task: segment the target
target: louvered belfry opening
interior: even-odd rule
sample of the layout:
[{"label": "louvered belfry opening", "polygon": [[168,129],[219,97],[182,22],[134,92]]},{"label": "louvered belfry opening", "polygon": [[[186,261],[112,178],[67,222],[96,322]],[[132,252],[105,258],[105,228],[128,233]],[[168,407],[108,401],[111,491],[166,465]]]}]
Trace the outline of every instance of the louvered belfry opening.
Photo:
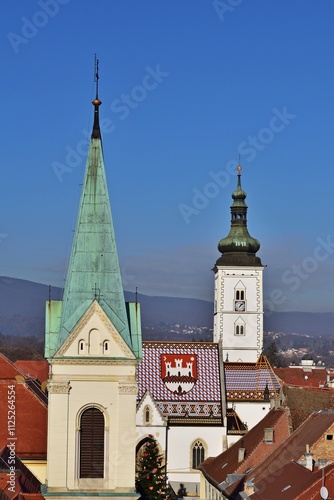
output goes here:
[{"label": "louvered belfry opening", "polygon": [[93,407],[86,410],[82,413],[80,425],[80,478],[104,478],[104,414],[97,408]]}]

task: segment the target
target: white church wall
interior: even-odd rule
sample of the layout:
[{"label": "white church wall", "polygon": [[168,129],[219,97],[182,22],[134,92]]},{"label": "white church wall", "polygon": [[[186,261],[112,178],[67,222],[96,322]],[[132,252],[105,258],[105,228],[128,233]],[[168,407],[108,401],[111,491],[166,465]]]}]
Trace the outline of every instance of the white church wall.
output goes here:
[{"label": "white church wall", "polygon": [[200,474],[197,470],[192,468],[192,450],[195,443],[200,440],[203,445],[205,452],[204,458],[211,456],[216,456],[223,451],[223,443],[225,440],[226,428],[220,427],[175,426],[168,429],[168,448],[167,453],[168,457],[167,470],[167,474],[170,482],[176,491],[181,483],[184,483],[189,493],[196,494],[199,490]]},{"label": "white church wall", "polygon": [[270,410],[270,402],[236,402],[233,406],[241,421],[247,424],[248,430],[254,427]]}]

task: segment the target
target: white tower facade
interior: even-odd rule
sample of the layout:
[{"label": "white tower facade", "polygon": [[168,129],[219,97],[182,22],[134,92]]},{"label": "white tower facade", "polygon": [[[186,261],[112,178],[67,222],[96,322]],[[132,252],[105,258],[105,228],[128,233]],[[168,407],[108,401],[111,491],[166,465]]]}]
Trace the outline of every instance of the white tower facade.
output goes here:
[{"label": "white tower facade", "polygon": [[222,344],[223,361],[238,362],[256,362],[263,350],[263,271],[264,267],[256,253],[260,246],[258,241],[250,236],[247,229],[247,206],[245,202],[246,194],[241,187],[241,167],[238,166],[238,180],[237,189],[232,193],[233,202],[231,209],[231,227],[229,235],[219,242],[218,249],[222,254],[214,266],[215,277],[214,308],[214,341]]}]

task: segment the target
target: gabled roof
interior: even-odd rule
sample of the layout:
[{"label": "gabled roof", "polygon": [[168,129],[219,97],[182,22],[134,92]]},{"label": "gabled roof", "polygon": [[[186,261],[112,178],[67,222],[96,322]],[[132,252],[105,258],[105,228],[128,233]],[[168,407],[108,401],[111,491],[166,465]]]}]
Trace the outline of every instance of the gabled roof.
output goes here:
[{"label": "gabled roof", "polygon": [[[231,482],[228,476],[233,475],[244,475],[248,469],[252,469],[258,464],[259,460],[263,460],[267,456],[281,444],[284,439],[289,436],[289,426],[287,409],[279,408],[273,409],[255,426],[249,431],[238,441],[225,451],[216,457],[207,459],[200,465],[200,469],[209,482],[218,488],[224,489],[228,487],[228,481]],[[264,443],[264,430],[269,428],[273,430],[273,443]],[[240,460],[239,451],[241,447],[244,451],[244,458]],[[226,487],[221,485],[226,482]]]},{"label": "gabled roof", "polygon": [[[30,500],[43,500],[43,497],[40,492],[41,483],[21,461],[17,456],[13,456],[9,448],[6,446],[0,450],[0,490],[10,499],[22,500],[26,497]],[[13,467],[13,460],[15,457],[15,488],[10,483],[10,479],[13,475],[9,476],[10,467]],[[21,492],[24,496],[20,496]]]},{"label": "gabled roof", "polygon": [[331,464],[319,470],[313,476],[313,484],[307,487],[305,484],[300,485],[303,487],[303,491],[295,497],[295,500],[307,500],[319,498],[319,493],[322,486],[326,487],[329,492],[334,492],[334,464]]},{"label": "gabled roof", "polygon": [[[34,458],[45,459],[47,446],[47,405],[23,382],[16,382],[15,379],[11,381],[0,381],[0,404],[1,408],[8,408],[8,391],[11,390],[10,395],[15,397],[9,401],[15,401],[15,433],[16,441],[15,447],[16,455],[22,458]],[[0,429],[0,447],[8,444],[8,426],[1,422]]]},{"label": "gabled roof", "polygon": [[19,368],[20,370],[24,372],[27,377],[32,378],[36,378],[42,383],[48,379],[49,369],[49,363],[44,360],[17,360],[14,364],[14,366]]},{"label": "gabled roof", "polygon": [[11,380],[18,376],[21,377],[25,378],[25,374],[23,370],[22,371],[20,367],[14,365],[8,358],[1,353],[0,354],[0,380]]},{"label": "gabled roof", "polygon": [[[192,419],[207,418],[212,419],[216,418],[221,419],[221,397],[218,344],[209,342],[153,342],[145,341],[143,345],[143,357],[137,369],[138,391],[138,402],[142,399],[146,391],[149,390],[160,410],[164,416]],[[179,375],[163,373],[169,361],[173,370],[177,359],[182,360],[182,368]],[[184,370],[187,362],[192,363],[193,375],[192,380]]]},{"label": "gabled roof", "polygon": [[142,425],[143,421],[143,411],[147,405],[154,409],[156,411],[155,418],[152,418],[152,425],[166,425],[168,419],[162,415],[160,407],[157,404],[152,397],[149,391],[146,392],[137,406],[136,412],[137,414],[137,424]]},{"label": "gabled roof", "polygon": [[226,410],[227,430],[227,434],[230,435],[242,435],[247,433],[248,429],[246,424],[240,420],[240,418],[236,412],[236,411],[231,408],[227,408]]},{"label": "gabled roof", "polygon": [[293,368],[287,367],[285,368],[274,368],[275,373],[282,381],[284,383],[290,386],[293,386],[309,388],[319,388],[324,386],[326,382],[327,378],[328,372],[325,368],[321,368],[305,369],[305,367],[299,367]]},{"label": "gabled roof", "polygon": [[322,469],[317,469],[312,471],[294,461],[285,464],[280,468],[268,474],[265,481],[256,483],[257,490],[249,497],[255,500],[263,500],[263,498],[278,498],[284,500],[303,500],[320,499],[320,491],[323,479],[325,479],[325,483],[329,487],[334,486],[334,463]]},{"label": "gabled roof", "polygon": [[271,366],[265,356],[261,355],[256,363],[236,362],[224,362],[225,373],[226,395],[228,401],[263,401],[264,397],[264,392],[267,386],[269,390],[269,398],[274,398],[278,396],[280,391],[280,385]]},{"label": "gabled roof", "polygon": [[261,488],[265,488],[265,484],[272,484],[269,475],[269,471],[277,471],[290,462],[299,460],[303,457],[307,445],[311,448],[326,432],[334,423],[334,412],[324,412],[320,411],[312,414],[272,453],[255,468],[245,476],[243,482],[250,480],[254,484],[256,488],[261,484]]}]

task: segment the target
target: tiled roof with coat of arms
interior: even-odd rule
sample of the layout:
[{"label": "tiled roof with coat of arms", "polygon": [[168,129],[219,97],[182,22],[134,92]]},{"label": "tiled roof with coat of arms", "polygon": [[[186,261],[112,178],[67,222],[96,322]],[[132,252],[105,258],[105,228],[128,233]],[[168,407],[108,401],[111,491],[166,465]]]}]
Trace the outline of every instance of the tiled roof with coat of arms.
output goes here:
[{"label": "tiled roof with coat of arms", "polygon": [[137,369],[138,391],[138,401],[142,399],[146,391],[150,392],[163,415],[173,417],[221,417],[221,392],[218,344],[210,342],[170,342],[144,341],[143,346],[143,357]]}]

